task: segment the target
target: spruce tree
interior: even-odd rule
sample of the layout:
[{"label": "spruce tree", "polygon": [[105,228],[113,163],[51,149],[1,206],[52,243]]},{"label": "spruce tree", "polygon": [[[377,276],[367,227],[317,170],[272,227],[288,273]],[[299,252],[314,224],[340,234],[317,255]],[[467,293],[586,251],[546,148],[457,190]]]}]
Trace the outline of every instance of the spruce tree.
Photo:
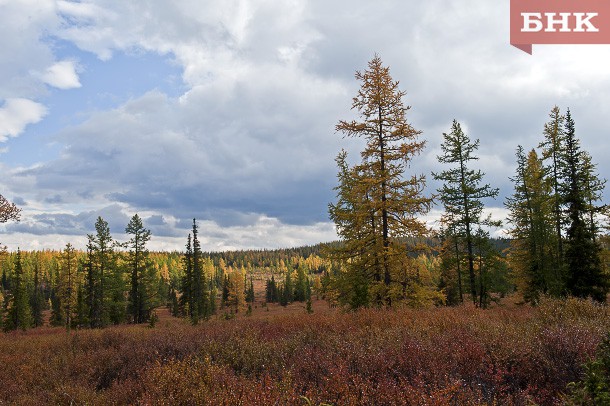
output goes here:
[{"label": "spruce tree", "polygon": [[183,274],[181,284],[181,290],[180,305],[183,314],[187,317],[192,317],[193,288],[193,264],[192,260],[193,256],[191,234],[189,234],[187,238],[186,250],[182,260],[183,264]]},{"label": "spruce tree", "polygon": [[154,280],[151,280],[154,276],[148,256],[149,252],[146,246],[151,237],[150,230],[145,228],[139,216],[136,213],[131,219],[125,230],[126,234],[133,236],[126,244],[129,249],[127,258],[127,262],[130,273],[130,287],[128,303],[128,312],[133,323],[144,323],[148,321],[152,310],[154,307],[154,297],[156,292],[154,288]]},{"label": "spruce tree", "polygon": [[4,326],[5,330],[13,330],[20,329],[25,330],[32,326],[32,320],[31,309],[29,304],[27,288],[24,272],[22,266],[21,252],[18,248],[15,260],[13,277],[11,286],[12,288],[11,297],[7,314],[7,318]]},{"label": "spruce tree", "polygon": [[40,274],[40,268],[39,263],[37,257],[34,266],[34,282],[33,291],[31,297],[31,303],[33,326],[38,327],[43,325],[44,296],[42,289]]},{"label": "spruce tree", "polygon": [[191,319],[194,325],[201,319],[209,317],[208,310],[209,302],[206,278],[203,271],[203,263],[201,247],[198,237],[198,227],[196,223],[196,219],[193,219],[192,234],[193,234],[192,243],[193,247],[192,256],[192,280],[193,284],[192,291],[192,304]]},{"label": "spruce tree", "polygon": [[114,244],[108,224],[102,217],[98,217],[95,224],[96,235],[88,234],[88,272],[90,309],[90,326],[94,328],[104,327],[111,322],[118,323],[123,315],[124,298],[122,288],[122,278],[116,266]]},{"label": "spruce tree", "polygon": [[568,109],[565,119],[565,146],[564,155],[565,165],[563,169],[564,187],[564,198],[568,216],[568,228],[566,234],[567,247],[565,255],[568,269],[567,288],[569,293],[578,297],[589,297],[601,302],[605,302],[609,287],[608,277],[603,270],[600,255],[601,248],[596,242],[587,217],[586,175],[583,157],[579,141],[575,134],[575,124]]}]

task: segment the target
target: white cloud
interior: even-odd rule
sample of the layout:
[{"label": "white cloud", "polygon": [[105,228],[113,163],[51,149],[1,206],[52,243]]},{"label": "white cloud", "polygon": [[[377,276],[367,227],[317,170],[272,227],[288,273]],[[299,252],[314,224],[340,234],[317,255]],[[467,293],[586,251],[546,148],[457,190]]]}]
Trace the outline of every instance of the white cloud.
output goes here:
[{"label": "white cloud", "polygon": [[[344,146],[356,160],[359,142],[333,133],[337,120],[352,118],[351,99],[358,87],[352,72],[363,69],[376,51],[407,93],[405,102],[413,107],[408,116],[430,147],[413,163],[412,172],[427,174],[431,189],[436,187],[428,172],[441,170],[436,160],[443,131],[448,131],[453,117],[462,121],[472,139],[481,139],[480,158],[474,166],[487,173],[485,180],[509,195],[516,144],[529,148],[538,144],[543,124],[552,105],[571,106],[584,144],[598,160],[609,153],[603,136],[607,131],[603,118],[610,113],[610,84],[605,75],[610,49],[603,46],[536,46],[532,57],[508,45],[508,1],[472,0],[467,8],[446,0],[412,1],[233,0],[217,1],[196,0],[128,2],[122,0],[82,1],[23,0],[1,3],[0,46],[11,58],[0,59],[0,99],[25,100],[34,104],[28,115],[9,114],[7,102],[0,125],[0,140],[21,133],[26,125],[40,120],[46,110],[33,100],[44,100],[47,84],[64,90],[81,85],[73,60],[86,60],[73,55],[57,55],[52,42],[59,37],[111,64],[113,53],[137,54],[149,52],[168,56],[182,71],[183,87],[170,96],[149,88],[110,110],[96,109],[93,93],[91,111],[78,125],[60,130],[57,140],[65,146],[60,157],[30,168],[14,170],[7,184],[40,211],[36,215],[53,212],[76,217],[84,204],[92,210],[118,202],[125,211],[154,213],[163,217],[208,219],[207,228],[218,235],[209,247],[256,247],[281,241],[299,244],[298,231],[324,239],[327,202],[332,200],[336,169],[332,158]],[[114,210],[108,214],[122,220],[125,214]],[[610,165],[602,161],[599,171],[608,173]],[[37,217],[42,223],[54,225],[50,218]],[[81,106],[74,106],[74,114],[82,113]],[[502,195],[493,205],[501,206]]]},{"label": "white cloud", "polygon": [[0,142],[6,141],[8,137],[15,137],[22,133],[27,125],[39,122],[47,114],[47,109],[42,104],[23,98],[15,98],[6,100],[4,105],[0,109]]},{"label": "white cloud", "polygon": [[61,89],[66,89],[79,88],[81,86],[74,61],[66,60],[55,63],[49,67],[42,76],[41,79],[48,85]]}]

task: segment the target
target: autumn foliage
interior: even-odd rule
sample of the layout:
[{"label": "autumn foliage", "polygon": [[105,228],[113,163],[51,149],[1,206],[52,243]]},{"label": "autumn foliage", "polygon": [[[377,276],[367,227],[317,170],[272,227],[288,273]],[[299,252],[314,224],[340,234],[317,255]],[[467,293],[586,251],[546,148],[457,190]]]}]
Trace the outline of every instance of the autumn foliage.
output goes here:
[{"label": "autumn foliage", "polygon": [[15,404],[250,404],[327,404],[340,405],[373,404],[381,405],[398,404],[444,405],[449,404],[536,404],[548,405],[560,403],[569,382],[580,380],[584,364],[592,357],[610,326],[610,313],[607,307],[582,300],[571,299],[567,301],[546,300],[538,307],[500,307],[485,311],[466,306],[425,310],[400,309],[386,310],[365,309],[355,312],[295,313],[268,319],[213,320],[193,327],[183,320],[163,317],[155,329],[138,326],[120,326],[99,330],[74,331],[69,335],[62,329],[44,328],[1,335],[0,402]]}]

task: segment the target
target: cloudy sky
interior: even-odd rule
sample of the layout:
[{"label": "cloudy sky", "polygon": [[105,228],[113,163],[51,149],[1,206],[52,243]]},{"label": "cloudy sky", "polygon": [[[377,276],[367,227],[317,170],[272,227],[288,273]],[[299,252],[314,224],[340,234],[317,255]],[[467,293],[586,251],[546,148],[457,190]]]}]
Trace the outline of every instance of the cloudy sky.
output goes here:
[{"label": "cloudy sky", "polygon": [[[341,147],[356,155],[361,144],[333,132],[338,120],[352,118],[351,101],[358,87],[353,72],[363,69],[376,52],[407,93],[405,103],[412,106],[407,118],[428,142],[425,153],[413,161],[412,172],[426,174],[439,169],[436,162],[443,131],[448,131],[454,118],[460,121],[471,137],[481,139],[479,167],[487,174],[486,181],[502,190],[499,199],[488,204],[501,217],[504,197],[510,193],[516,146],[536,147],[551,107],[571,108],[583,146],[591,152],[603,178],[608,176],[610,93],[610,45],[535,45],[533,57],[509,45],[509,0],[471,0],[466,3],[455,0],[309,0],[191,0],[105,1],[0,0],[0,193],[22,207],[22,222],[0,226],[0,241],[11,249],[62,248],[68,241],[81,248],[98,215],[109,221],[112,234],[119,240],[130,217],[138,212],[153,233],[152,249],[181,249],[193,217],[199,219],[203,249],[270,248],[311,244],[337,238],[327,216],[327,204],[333,200],[336,170],[334,158]],[[429,180],[430,192],[437,186]]]}]

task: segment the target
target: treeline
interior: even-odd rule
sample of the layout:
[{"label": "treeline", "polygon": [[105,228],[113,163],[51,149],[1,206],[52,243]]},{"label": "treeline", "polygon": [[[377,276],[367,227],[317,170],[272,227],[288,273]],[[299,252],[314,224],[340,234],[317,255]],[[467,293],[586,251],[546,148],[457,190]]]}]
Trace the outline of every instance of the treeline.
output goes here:
[{"label": "treeline", "polygon": [[[557,106],[551,113],[551,121],[545,125],[539,154],[535,149],[526,155],[520,146],[517,151],[517,173],[512,179],[516,192],[505,202],[510,214],[508,228],[512,241],[507,258],[490,239],[490,231],[503,225],[484,213],[484,201],[497,198],[499,190],[484,182],[484,173],[475,167],[480,140],[471,140],[455,119],[448,133],[444,133],[438,162],[442,170],[431,175],[442,184],[434,197],[424,195],[426,177],[422,174],[408,175],[413,158],[422,152],[426,142],[419,139],[420,133],[406,119],[407,108],[402,101],[404,95],[379,57],[375,55],[364,72],[356,72],[356,79],[362,83],[351,107],[360,114],[357,120],[339,122],[335,129],[346,136],[361,137],[366,141],[359,164],[349,165],[347,152],[341,150],[336,159],[338,170],[337,201],[329,205],[330,216],[336,225],[342,244],[328,248],[327,256],[340,264],[324,283],[325,291],[341,304],[353,308],[365,306],[391,306],[398,303],[417,307],[463,303],[468,297],[476,306],[484,307],[516,286],[527,301],[535,302],[540,295],[588,297],[605,302],[609,287],[608,269],[602,258],[607,254],[602,245],[608,238],[602,234],[608,211],[601,199],[605,181],[600,178],[590,155],[581,149],[570,110],[563,116]],[[434,232],[420,219],[438,202],[444,207],[439,230]],[[421,242],[434,233],[441,244],[437,257],[430,257],[431,246]]]},{"label": "treeline", "polygon": [[47,321],[54,326],[63,326],[67,328],[98,328],[121,323],[154,323],[156,319],[155,309],[166,305],[174,316],[187,318],[195,324],[221,311],[229,315],[251,310],[255,299],[253,280],[288,279],[288,284],[276,284],[272,298],[260,297],[263,302],[286,304],[295,301],[308,301],[313,284],[320,285],[320,278],[331,266],[329,261],[321,257],[321,245],[289,249],[250,251],[236,251],[224,253],[205,253],[201,251],[198,226],[194,219],[184,252],[150,252],[146,246],[152,235],[136,214],[124,230],[132,238],[121,243],[113,238],[107,223],[101,216],[95,223],[95,233],[87,236],[86,250],[78,251],[70,243],[61,251],[52,250],[9,253],[6,249],[0,250],[0,327],[6,330],[41,326]]},{"label": "treeline", "polygon": [[22,252],[18,249],[13,255],[3,251],[2,262],[1,310],[4,314],[0,319],[5,330],[34,327],[43,325],[43,312],[50,309],[50,324],[68,328],[86,327],[97,328],[125,322],[143,323],[155,318],[154,309],[165,303],[170,282],[171,258],[166,261],[155,261],[151,256],[146,246],[151,236],[138,215],[133,215],[124,232],[130,237],[128,241],[118,242],[111,236],[108,223],[100,216],[95,223],[96,233],[87,236],[86,252],[77,251],[69,242],[62,251]]}]

